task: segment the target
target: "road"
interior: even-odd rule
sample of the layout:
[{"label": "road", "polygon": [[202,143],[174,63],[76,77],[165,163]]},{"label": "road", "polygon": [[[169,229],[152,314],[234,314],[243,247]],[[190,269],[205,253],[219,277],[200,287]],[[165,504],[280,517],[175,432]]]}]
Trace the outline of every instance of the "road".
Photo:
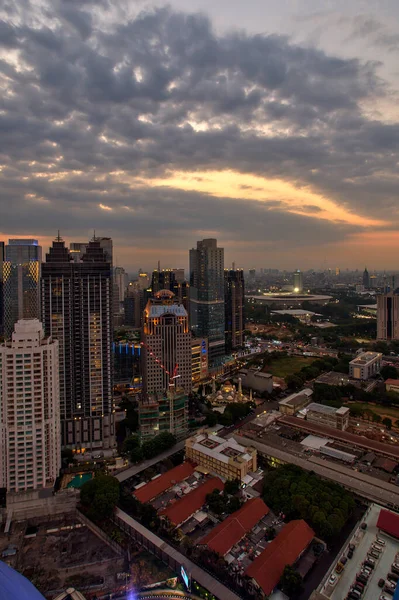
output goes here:
[{"label": "road", "polygon": [[312,471],[322,477],[333,481],[339,484],[362,497],[399,511],[399,495],[397,487],[373,478],[367,475],[356,472],[347,467],[312,457],[311,459],[305,459],[282,450],[274,448],[256,440],[236,434],[232,436],[240,443],[247,446],[252,446],[256,448],[260,454],[277,459],[284,463],[289,463],[294,464],[308,471]]},{"label": "road", "polygon": [[137,474],[165,459],[180,451],[184,448],[185,444],[185,440],[182,440],[173,446],[171,449],[164,452],[151,459],[146,460],[123,471],[115,475],[119,482],[123,482]]}]

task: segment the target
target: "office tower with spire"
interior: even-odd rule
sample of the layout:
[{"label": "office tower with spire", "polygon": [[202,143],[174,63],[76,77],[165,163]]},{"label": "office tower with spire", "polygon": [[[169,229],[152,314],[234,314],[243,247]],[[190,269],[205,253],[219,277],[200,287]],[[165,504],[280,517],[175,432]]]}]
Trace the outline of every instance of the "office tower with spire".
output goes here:
[{"label": "office tower with spire", "polygon": [[241,269],[236,269],[234,264],[231,270],[227,269],[224,271],[225,291],[225,324],[226,352],[230,353],[233,350],[244,345],[245,314],[244,307],[245,298],[244,271]]},{"label": "office tower with spire", "polygon": [[370,287],[370,276],[366,266],[365,267],[362,278],[362,282],[365,289],[371,288]]},{"label": "office tower with spire", "polygon": [[63,445],[72,448],[78,452],[101,448],[106,449],[115,447],[113,411],[112,407],[113,366],[112,355],[112,293],[113,289],[111,264],[99,242],[95,239],[88,242],[86,250],[79,262],[74,261],[64,243],[58,235],[47,255],[42,270],[42,318],[46,334],[58,340],[60,345],[60,395]]},{"label": "office tower with spire", "polygon": [[303,273],[298,269],[294,272],[293,277],[293,284],[294,292],[297,293],[301,293],[303,290]]},{"label": "office tower with spire", "polygon": [[5,246],[5,259],[2,265],[3,297],[4,321],[4,334],[6,339],[10,339],[16,322],[20,319],[27,318],[40,318],[40,278],[42,254],[37,240],[31,239],[10,239],[8,245]]},{"label": "office tower with spire", "polygon": [[11,339],[0,346],[0,486],[13,493],[25,492],[42,488],[53,487],[61,466],[60,408],[58,359],[59,355],[59,344],[50,337],[45,338],[42,325],[37,319],[23,319],[16,322]]},{"label": "office tower with spire", "polygon": [[394,290],[387,293],[378,295],[377,298],[377,340],[384,341],[399,340],[399,290]]},{"label": "office tower with spire", "polygon": [[190,250],[190,325],[195,338],[208,338],[209,362],[210,367],[217,366],[222,363],[225,352],[225,316],[224,293],[224,249],[217,247],[217,239],[206,239],[197,242],[197,247]]}]

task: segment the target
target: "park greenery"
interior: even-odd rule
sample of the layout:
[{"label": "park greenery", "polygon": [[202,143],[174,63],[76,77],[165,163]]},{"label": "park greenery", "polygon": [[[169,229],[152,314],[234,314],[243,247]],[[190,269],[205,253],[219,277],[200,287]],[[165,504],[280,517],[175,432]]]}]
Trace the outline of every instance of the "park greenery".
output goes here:
[{"label": "park greenery", "polygon": [[312,472],[307,472],[294,465],[284,465],[266,473],[264,480],[263,497],[266,504],[278,513],[282,512],[286,520],[305,519],[319,536],[327,541],[331,541],[339,533],[351,514],[354,507],[354,500],[352,495],[337,484],[323,480]]},{"label": "park greenery", "polygon": [[82,507],[89,518],[95,521],[107,519],[111,516],[119,499],[120,493],[120,485],[118,480],[111,476],[100,473],[83,485],[80,492],[80,500]]},{"label": "park greenery", "polygon": [[145,459],[150,459],[171,448],[176,444],[176,438],[172,433],[165,431],[142,443],[139,435],[132,435],[125,439],[122,448],[122,454],[129,457],[130,461],[133,463],[137,463]]},{"label": "park greenery", "polygon": [[230,481],[226,481],[223,492],[221,492],[217,489],[214,490],[206,496],[206,501],[209,508],[215,515],[220,516],[224,514],[230,514],[238,510],[242,507],[242,502],[238,496],[236,495],[239,489],[240,485],[239,481],[235,480]]},{"label": "park greenery", "polygon": [[301,592],[302,586],[302,577],[295,568],[290,565],[286,565],[284,569],[283,573],[280,579],[279,586],[284,593],[290,598],[297,598]]}]

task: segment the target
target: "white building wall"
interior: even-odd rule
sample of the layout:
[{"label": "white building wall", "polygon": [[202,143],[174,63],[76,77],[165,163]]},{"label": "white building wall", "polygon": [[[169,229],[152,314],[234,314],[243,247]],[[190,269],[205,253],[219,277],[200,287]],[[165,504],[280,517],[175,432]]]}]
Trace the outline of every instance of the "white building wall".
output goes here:
[{"label": "white building wall", "polygon": [[53,485],[61,466],[60,396],[59,391],[58,356],[58,342],[44,336],[42,325],[37,319],[23,319],[16,323],[11,342],[0,346],[0,472],[0,487],[6,487],[8,492],[23,492]]}]

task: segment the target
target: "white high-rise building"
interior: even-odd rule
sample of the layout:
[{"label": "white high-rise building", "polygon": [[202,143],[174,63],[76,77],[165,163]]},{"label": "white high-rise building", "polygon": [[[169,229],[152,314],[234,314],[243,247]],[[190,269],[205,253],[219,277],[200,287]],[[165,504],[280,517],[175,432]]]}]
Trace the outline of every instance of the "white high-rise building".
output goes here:
[{"label": "white high-rise building", "polygon": [[44,335],[42,324],[36,319],[23,319],[16,322],[11,340],[0,346],[0,487],[6,488],[8,492],[23,492],[53,486],[61,465],[60,395],[59,390],[58,341]]}]

